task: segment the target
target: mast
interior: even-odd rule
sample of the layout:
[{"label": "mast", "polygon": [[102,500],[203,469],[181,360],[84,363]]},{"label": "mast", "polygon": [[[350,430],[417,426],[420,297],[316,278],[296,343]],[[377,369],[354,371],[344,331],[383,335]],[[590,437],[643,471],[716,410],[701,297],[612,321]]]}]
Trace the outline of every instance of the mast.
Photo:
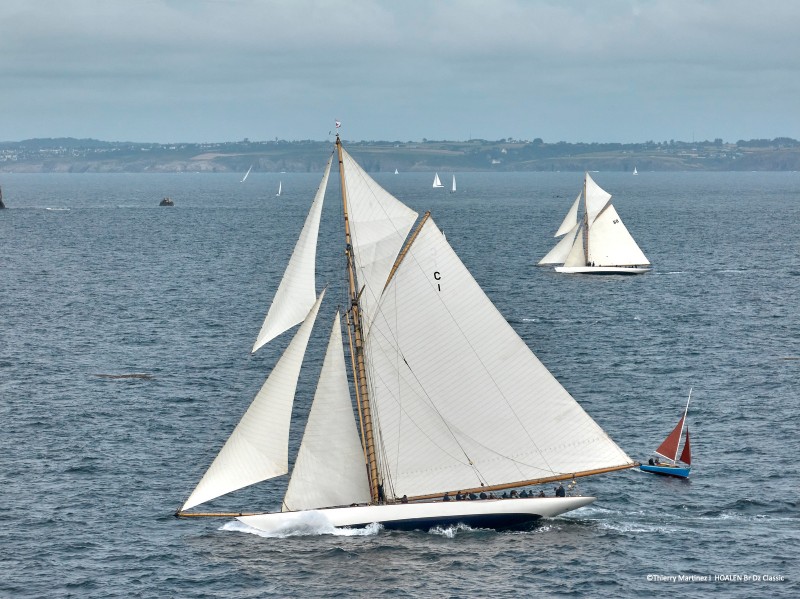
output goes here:
[{"label": "mast", "polygon": [[583,190],[584,204],[584,225],[583,229],[584,243],[584,265],[589,266],[589,232],[588,209],[588,203],[586,191],[586,179],[587,175],[585,173]]},{"label": "mast", "polygon": [[346,187],[341,142],[337,132],[335,144],[338,156],[345,231],[345,250],[347,265],[351,306],[353,335],[355,356],[353,361],[355,366],[354,376],[356,388],[359,417],[363,424],[362,433],[362,440],[366,457],[371,498],[372,503],[377,503],[382,499],[379,491],[380,481],[378,472],[372,421],[369,400],[363,344],[359,299],[360,294],[357,288],[349,222]]},{"label": "mast", "polygon": [[[684,415],[681,421],[681,428],[680,433],[678,437],[678,444],[680,444],[680,441],[683,435],[683,429],[685,425],[686,421],[686,417],[688,413],[688,409],[691,397],[692,387],[690,387],[689,395],[687,401],[686,407],[684,413]],[[673,465],[676,464],[677,458],[677,445],[676,448],[676,459],[673,459]]]}]

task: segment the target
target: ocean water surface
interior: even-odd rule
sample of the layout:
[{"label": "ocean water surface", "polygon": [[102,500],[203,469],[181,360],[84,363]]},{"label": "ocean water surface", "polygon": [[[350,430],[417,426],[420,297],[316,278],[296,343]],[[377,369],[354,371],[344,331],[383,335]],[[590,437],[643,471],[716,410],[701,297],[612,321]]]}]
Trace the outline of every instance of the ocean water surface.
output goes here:
[{"label": "ocean water surface", "polygon": [[[690,419],[695,464],[689,481],[665,479],[631,470],[579,480],[580,491],[598,498],[593,505],[516,533],[462,528],[404,533],[381,530],[333,531],[312,520],[305,529],[269,538],[230,520],[177,520],[172,515],[196,484],[289,341],[286,334],[251,357],[250,349],[319,183],[320,174],[251,174],[243,185],[240,174],[7,174],[0,179],[8,209],[0,213],[0,593],[10,597],[457,597],[558,595],[639,597],[652,595],[799,596],[800,531],[796,451],[800,405],[800,173],[616,173],[593,173],[655,268],[639,277],[569,277],[534,265],[556,241],[551,237],[581,187],[582,173],[458,173],[459,192],[431,189],[431,173],[375,174],[380,183],[415,210],[429,210],[453,247],[510,324],[583,407],[633,459],[646,459],[676,423],[692,387]],[[307,414],[334,310],[346,303],[338,176],[332,175],[321,228],[318,286],[330,285],[298,385],[295,415]],[[287,482],[283,476],[213,502],[214,510],[278,509]],[[303,426],[292,429],[290,460],[294,459]],[[167,194],[176,202],[173,208],[157,207]],[[138,379],[97,376],[137,373]]]}]

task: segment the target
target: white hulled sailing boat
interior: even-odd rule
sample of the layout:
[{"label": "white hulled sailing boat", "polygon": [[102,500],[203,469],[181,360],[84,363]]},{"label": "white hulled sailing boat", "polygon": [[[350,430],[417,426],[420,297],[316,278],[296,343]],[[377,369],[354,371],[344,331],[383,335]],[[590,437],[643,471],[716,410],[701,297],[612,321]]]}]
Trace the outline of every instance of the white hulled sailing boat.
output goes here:
[{"label": "white hulled sailing boat", "polygon": [[[538,265],[554,265],[557,272],[573,274],[621,274],[628,275],[645,273],[650,270],[649,262],[628,231],[611,202],[611,195],[594,182],[590,175],[586,173],[582,192],[577,197],[555,235],[557,237],[564,236],[548,254],[539,261]],[[578,212],[583,205],[583,216],[579,221]]]},{"label": "white hulled sailing boat", "polygon": [[456,180],[454,175],[453,174],[452,181],[451,193],[455,193],[456,191]]},{"label": "white hulled sailing boat", "polygon": [[[679,478],[688,478],[691,470],[691,446],[687,419],[688,409],[691,398],[691,387],[685,409],[678,423],[667,437],[655,451],[656,455],[669,460],[669,463],[660,461],[659,457],[649,459],[649,463],[639,465],[642,471]],[[685,435],[683,450],[678,458],[678,452],[681,441]]]},{"label": "white hulled sailing boat", "polygon": [[447,501],[442,497],[522,487],[629,468],[636,466],[550,374],[485,295],[428,214],[420,216],[380,187],[344,150],[337,135],[336,154],[340,172],[349,299],[345,326],[359,427],[354,416],[337,313],[305,431],[280,511],[259,513],[200,513],[186,511],[243,487],[288,473],[288,438],[293,399],[303,357],[324,293],[315,292],[316,245],[324,195],[331,166],[330,160],[308,216],[253,350],[298,324],[302,324],[243,417],[176,516],[231,516],[267,533],[290,529],[312,520],[338,527],[357,527],[375,523],[394,529],[424,529],[461,523],[481,527],[513,527],[582,507],[595,500],[589,496]]},{"label": "white hulled sailing boat", "polygon": [[435,172],[435,176],[432,187],[435,188],[441,188],[444,186],[441,182],[437,172],[436,174]]},{"label": "white hulled sailing boat", "polygon": [[279,186],[277,191],[276,196],[280,196],[282,192],[282,181],[279,181]]},{"label": "white hulled sailing boat", "polygon": [[245,182],[250,173],[252,169],[252,164],[248,169],[246,173],[240,182],[243,183]]}]

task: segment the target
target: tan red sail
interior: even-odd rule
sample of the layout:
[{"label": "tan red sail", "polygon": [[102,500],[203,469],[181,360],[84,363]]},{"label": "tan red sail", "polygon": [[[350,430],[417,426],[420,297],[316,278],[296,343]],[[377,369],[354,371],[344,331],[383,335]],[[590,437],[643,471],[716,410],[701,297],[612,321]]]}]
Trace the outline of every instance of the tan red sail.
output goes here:
[{"label": "tan red sail", "polygon": [[684,447],[680,457],[680,461],[688,465],[691,465],[691,455],[690,442],[689,429],[687,425],[686,434],[686,438]]},{"label": "tan red sail", "polygon": [[660,446],[656,449],[656,453],[674,462],[676,459],[678,453],[678,449],[685,418],[685,413],[676,426]]}]

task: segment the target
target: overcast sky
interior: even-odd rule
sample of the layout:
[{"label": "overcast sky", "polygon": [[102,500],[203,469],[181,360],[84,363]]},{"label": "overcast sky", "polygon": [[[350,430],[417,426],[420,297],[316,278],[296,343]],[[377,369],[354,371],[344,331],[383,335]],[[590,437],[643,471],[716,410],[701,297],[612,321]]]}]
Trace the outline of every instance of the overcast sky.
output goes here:
[{"label": "overcast sky", "polygon": [[40,137],[89,137],[103,140],[173,142],[285,139],[326,139],[335,119],[342,121],[344,139],[379,140],[542,138],[547,142],[745,139],[784,136],[800,139],[800,0],[351,0],[1,0],[0,11],[0,141]]}]

